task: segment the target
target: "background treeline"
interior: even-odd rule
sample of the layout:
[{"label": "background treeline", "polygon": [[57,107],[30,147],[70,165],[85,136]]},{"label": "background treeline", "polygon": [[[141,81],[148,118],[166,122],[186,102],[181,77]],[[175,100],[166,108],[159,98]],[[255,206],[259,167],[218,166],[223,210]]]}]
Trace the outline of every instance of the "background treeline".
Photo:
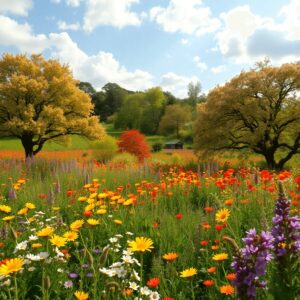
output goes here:
[{"label": "background treeline", "polygon": [[188,97],[184,99],[177,98],[169,92],[165,92],[159,87],[155,87],[142,92],[127,90],[115,83],[107,83],[100,91],[96,91],[90,83],[86,82],[80,82],[79,87],[84,91],[90,95],[94,106],[94,114],[100,117],[101,122],[113,124],[114,128],[118,130],[138,129],[141,132],[148,135],[154,135],[159,134],[176,138],[180,138],[189,143],[192,143],[192,128],[195,117],[196,107],[197,103],[205,101],[205,95],[201,93],[201,86],[199,82],[195,83],[191,82],[188,86]]}]

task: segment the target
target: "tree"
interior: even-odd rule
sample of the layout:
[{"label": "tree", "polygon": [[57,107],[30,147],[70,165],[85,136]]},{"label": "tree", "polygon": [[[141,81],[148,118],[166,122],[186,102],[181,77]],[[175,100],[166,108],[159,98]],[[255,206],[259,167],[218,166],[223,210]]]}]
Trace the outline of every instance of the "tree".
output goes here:
[{"label": "tree", "polygon": [[199,101],[200,100],[201,86],[200,82],[195,82],[197,83],[190,82],[188,85],[188,101],[192,107],[196,107],[196,105]]},{"label": "tree", "polygon": [[249,149],[255,153],[263,155],[269,168],[279,170],[283,168],[286,162],[290,160],[295,154],[300,153],[300,101],[299,97],[300,83],[300,63],[285,64],[280,67],[273,67],[265,63],[260,63],[253,69],[247,72],[242,72],[222,87],[218,86],[209,93],[206,103],[199,106],[197,119],[195,127],[195,147],[199,152],[216,151],[231,149]]},{"label": "tree", "polygon": [[47,141],[60,138],[64,138],[68,135],[81,135],[91,139],[96,139],[101,137],[104,132],[96,116],[91,116],[94,109],[89,96],[77,87],[77,81],[73,79],[71,72],[68,66],[62,65],[56,60],[46,60],[40,55],[33,55],[29,58],[24,55],[17,55],[5,54],[0,61],[0,137],[14,137],[20,139],[24,148],[26,157],[30,157],[36,155]]},{"label": "tree", "polygon": [[150,89],[146,91],[143,106],[144,104],[144,109],[141,124],[141,129],[143,133],[152,134],[156,133],[158,129],[159,123],[164,109],[165,103],[165,97],[160,87],[156,87]]},{"label": "tree", "polygon": [[128,95],[123,102],[123,103],[117,114],[115,121],[114,126],[117,129],[140,129],[141,125],[141,119],[143,111],[143,106],[145,95],[142,93],[136,93],[134,94]]},{"label": "tree", "polygon": [[141,134],[138,130],[129,130],[122,133],[117,142],[119,149],[120,152],[126,152],[130,153],[134,155],[138,158],[140,162],[143,162],[145,158],[149,157],[150,155],[150,150],[149,146],[145,140],[145,136]]},{"label": "tree", "polygon": [[170,105],[166,106],[165,114],[163,116],[160,122],[159,127],[159,131],[163,134],[171,134],[175,133],[177,138],[179,138],[179,132],[183,125],[190,121],[191,119],[191,112],[190,107],[178,104],[172,104],[174,105]]}]

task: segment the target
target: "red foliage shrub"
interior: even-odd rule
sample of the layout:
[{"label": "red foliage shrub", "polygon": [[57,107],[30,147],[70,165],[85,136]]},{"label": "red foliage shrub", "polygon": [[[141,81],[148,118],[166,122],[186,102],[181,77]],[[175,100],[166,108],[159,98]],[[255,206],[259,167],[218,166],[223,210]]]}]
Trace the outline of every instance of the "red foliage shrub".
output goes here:
[{"label": "red foliage shrub", "polygon": [[143,162],[145,158],[149,157],[150,155],[150,149],[148,144],[145,140],[145,136],[142,134],[137,130],[127,130],[129,131],[124,131],[119,138],[117,142],[119,149],[120,152],[126,152],[130,153],[134,155],[138,158],[139,162]]}]

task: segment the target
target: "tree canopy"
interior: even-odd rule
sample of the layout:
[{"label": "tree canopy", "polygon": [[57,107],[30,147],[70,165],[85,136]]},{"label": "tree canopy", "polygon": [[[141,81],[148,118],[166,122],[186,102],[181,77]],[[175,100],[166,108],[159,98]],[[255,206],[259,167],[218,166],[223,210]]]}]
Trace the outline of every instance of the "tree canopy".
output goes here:
[{"label": "tree canopy", "polygon": [[179,132],[182,128],[187,122],[191,121],[191,111],[190,106],[177,104],[172,104],[174,105],[168,105],[166,108],[165,113],[162,118],[159,125],[159,132],[163,133],[164,134],[173,134],[175,133],[177,138],[179,138]]},{"label": "tree canopy", "polygon": [[40,55],[32,55],[30,58],[25,55],[17,55],[5,54],[0,61],[0,137],[15,137],[20,139],[24,148],[26,157],[36,155],[47,141],[60,138],[75,134],[84,136],[91,139],[95,139],[99,138],[105,133],[99,122],[98,116],[91,116],[93,109],[90,97],[76,86],[78,82],[74,79],[68,66],[62,65],[56,60],[46,60]]},{"label": "tree canopy", "polygon": [[199,105],[195,129],[195,136],[194,140],[195,148],[198,152],[209,152],[227,149],[249,149],[255,153],[263,155],[269,168],[280,170],[295,154],[300,153],[300,101],[299,97],[300,85],[300,63],[285,64],[279,67],[274,67],[266,63],[259,63],[254,69],[241,73],[223,86],[218,86],[211,91],[207,98],[207,102]]}]

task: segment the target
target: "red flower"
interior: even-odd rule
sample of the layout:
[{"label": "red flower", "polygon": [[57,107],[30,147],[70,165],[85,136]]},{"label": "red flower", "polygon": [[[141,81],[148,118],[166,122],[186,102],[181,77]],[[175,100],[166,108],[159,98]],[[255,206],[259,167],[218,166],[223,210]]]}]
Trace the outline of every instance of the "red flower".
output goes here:
[{"label": "red flower", "polygon": [[163,300],[174,300],[174,298],[170,297],[164,297]]},{"label": "red flower", "polygon": [[86,211],[82,214],[86,217],[90,217],[93,213],[90,211]]},{"label": "red flower", "polygon": [[178,219],[180,219],[184,216],[181,214],[176,214],[175,217]]},{"label": "red flower", "polygon": [[204,210],[206,212],[212,212],[214,210],[213,207],[205,207]]},{"label": "red flower", "polygon": [[226,278],[231,281],[232,280],[234,280],[236,276],[236,274],[234,273],[230,273],[226,275]]},{"label": "red flower", "polygon": [[202,246],[206,246],[208,243],[209,242],[205,240],[201,240],[203,241],[200,241],[200,243]]},{"label": "red flower", "polygon": [[212,280],[205,280],[202,282],[204,286],[209,287],[214,285],[214,281]]},{"label": "red flower", "polygon": [[215,227],[215,229],[219,232],[223,229],[223,225],[221,224],[217,224]]},{"label": "red flower", "polygon": [[155,288],[159,285],[160,281],[160,279],[158,278],[151,278],[151,279],[147,281],[147,285],[150,287]]}]

